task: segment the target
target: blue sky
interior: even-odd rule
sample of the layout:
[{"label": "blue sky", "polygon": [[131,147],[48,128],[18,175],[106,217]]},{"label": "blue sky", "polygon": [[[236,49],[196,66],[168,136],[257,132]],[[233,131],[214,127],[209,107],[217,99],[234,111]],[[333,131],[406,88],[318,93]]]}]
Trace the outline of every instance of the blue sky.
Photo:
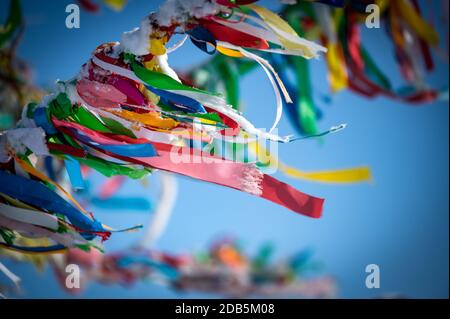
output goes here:
[{"label": "blue sky", "polygon": [[[313,140],[280,145],[279,154],[285,162],[304,170],[334,169],[369,164],[374,174],[374,183],[341,186],[320,184],[298,181],[276,174],[281,179],[303,191],[326,199],[323,218],[316,220],[305,218],[264,200],[232,190],[179,177],[179,196],[168,229],[155,247],[175,253],[203,249],[215,235],[232,234],[238,237],[246,249],[251,252],[264,242],[272,242],[276,248],[276,257],[286,256],[306,247],[314,248],[314,258],[324,263],[324,271],[335,276],[339,284],[339,296],[346,298],[366,298],[396,292],[409,297],[448,297],[448,207],[449,175],[448,102],[442,101],[420,106],[413,106],[382,98],[368,100],[346,91],[334,96],[330,104],[319,104],[325,114],[319,125],[323,130],[340,123],[348,123],[348,128],[341,133],[328,136],[323,143]],[[37,83],[50,87],[56,79],[67,79],[76,74],[98,44],[118,40],[122,32],[136,27],[143,16],[157,7],[158,1],[132,0],[122,13],[115,13],[105,8],[98,14],[81,13],[81,28],[69,30],[65,26],[65,7],[70,1],[27,1],[22,0],[28,27],[18,53],[33,67]],[[275,115],[275,101],[269,84],[262,71],[258,70],[245,77],[241,84],[245,115],[259,127],[270,125]],[[218,297],[214,295],[175,292],[153,283],[140,283],[132,287],[90,285],[82,296],[92,298]],[[73,298],[59,288],[49,267],[39,274],[31,265],[4,262],[23,279],[23,298]],[[364,41],[378,63],[389,75],[395,85],[401,83],[392,53],[392,48],[383,30],[364,30]],[[107,224],[116,227],[148,222],[149,215],[128,211],[121,213],[98,210],[95,215]],[[181,71],[208,57],[189,43],[170,56],[170,64]],[[328,93],[324,58],[310,62],[313,86],[317,93]],[[448,87],[448,65],[435,57],[437,68],[427,79],[434,87]],[[365,288],[365,266],[372,263],[379,264],[381,271],[381,289]],[[105,245],[111,251],[125,248],[140,238],[140,233],[114,235]],[[130,180],[120,194],[155,194],[155,187],[143,188]],[[294,131],[284,116],[279,127],[280,134],[289,135]],[[7,1],[1,1],[0,13],[3,18]],[[273,7],[275,1],[263,1]]]}]

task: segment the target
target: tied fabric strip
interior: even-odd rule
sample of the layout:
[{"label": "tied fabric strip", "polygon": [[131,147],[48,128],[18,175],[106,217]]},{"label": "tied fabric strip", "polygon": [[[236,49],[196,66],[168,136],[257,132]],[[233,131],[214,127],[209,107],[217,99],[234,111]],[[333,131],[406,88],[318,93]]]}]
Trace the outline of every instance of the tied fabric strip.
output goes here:
[{"label": "tied fabric strip", "polygon": [[[26,203],[37,207],[41,207],[49,212],[63,214],[77,229],[81,230],[83,237],[87,239],[92,239],[94,234],[102,234],[107,238],[112,231],[116,231],[102,224],[96,220],[90,215],[86,215],[68,203],[62,198],[43,184],[39,182],[19,176],[0,170],[0,176],[3,182],[0,186],[0,192],[14,198],[19,199]],[[136,226],[131,228],[118,231],[127,231],[136,229],[143,226]]]},{"label": "tied fabric strip", "polygon": [[[238,163],[222,160],[200,151],[179,147],[174,148],[169,145],[154,143],[158,151],[158,156],[150,158],[124,157],[117,154],[113,154],[100,146],[91,146],[108,155],[124,161],[129,161],[136,164],[147,165],[153,168],[169,171],[243,191],[269,200],[288,208],[293,211],[304,215],[317,218],[320,217],[322,204],[324,200],[304,194],[279,181],[274,181],[251,165],[242,163]],[[286,192],[290,196],[280,196],[280,192]],[[277,192],[273,190],[274,185],[280,188]],[[299,200],[296,200],[291,196],[297,196]],[[54,123],[60,125],[59,121],[55,120]],[[264,187],[269,188],[264,191]]]},{"label": "tied fabric strip", "polygon": [[25,202],[32,205],[43,208],[49,211],[63,214],[76,226],[87,231],[91,231],[102,232],[106,231],[101,225],[100,223],[85,215],[66,202],[58,195],[39,182],[28,179],[5,172],[0,170],[0,176],[4,182],[0,184],[0,192],[12,197],[21,199]]},{"label": "tied fabric strip", "polygon": [[303,180],[326,183],[352,183],[363,182],[372,180],[370,169],[367,167],[361,167],[345,169],[310,172],[305,172],[289,166],[279,161],[273,156],[262,146],[256,143],[250,143],[249,146],[251,151],[256,155],[260,162],[269,163],[268,165],[272,167],[277,167],[284,174],[290,177]]}]

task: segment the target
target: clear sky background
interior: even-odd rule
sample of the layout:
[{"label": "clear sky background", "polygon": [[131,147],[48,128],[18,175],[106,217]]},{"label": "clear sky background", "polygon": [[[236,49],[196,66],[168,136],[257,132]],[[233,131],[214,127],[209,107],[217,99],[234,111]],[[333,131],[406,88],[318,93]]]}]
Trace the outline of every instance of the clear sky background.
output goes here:
[{"label": "clear sky background", "polygon": [[[448,256],[449,126],[448,102],[442,101],[420,106],[409,105],[382,98],[368,100],[346,91],[334,96],[330,104],[318,102],[325,115],[319,124],[322,130],[341,123],[348,123],[348,128],[340,133],[329,136],[321,143],[312,139],[279,146],[279,154],[285,162],[304,170],[335,169],[369,164],[374,174],[374,183],[341,186],[311,183],[290,179],[279,174],[275,176],[303,191],[326,199],[323,218],[316,220],[300,216],[267,201],[229,189],[179,177],[179,197],[167,230],[155,248],[175,253],[188,252],[205,248],[213,237],[222,234],[234,234],[249,252],[254,252],[263,242],[272,242],[276,249],[275,257],[283,257],[308,247],[315,251],[314,258],[324,264],[324,272],[334,275],[338,281],[340,297],[349,298],[374,297],[391,293],[398,293],[408,297],[448,297]],[[81,28],[69,30],[65,26],[65,6],[72,1],[22,1],[28,28],[19,49],[20,56],[31,64],[38,84],[51,87],[56,79],[70,79],[100,43],[119,40],[122,32],[137,26],[144,15],[157,8],[160,1],[131,0],[123,12],[116,13],[104,7],[99,14],[81,13]],[[260,128],[271,124],[275,115],[275,102],[270,85],[262,71],[258,70],[245,77],[241,84],[242,96],[246,116]],[[12,270],[23,278],[23,293],[17,297],[36,298],[73,298],[59,287],[49,266],[40,274],[31,265],[9,262],[0,257]],[[176,292],[154,283],[140,283],[130,287],[90,285],[82,296],[92,298],[219,297],[215,295]],[[364,41],[378,63],[388,74],[396,86],[402,83],[393,56],[392,46],[382,30],[363,30]],[[118,227],[147,222],[150,215],[128,211],[121,213],[96,210],[96,217],[111,226]],[[170,56],[169,63],[178,70],[185,70],[208,57],[189,43]],[[317,94],[329,93],[324,58],[311,62],[313,86]],[[426,79],[434,86],[448,88],[448,65],[435,56],[436,71]],[[140,238],[138,233],[115,234],[105,245],[111,251],[126,248]],[[381,271],[381,289],[365,288],[365,266],[372,263],[379,264]],[[120,194],[137,194],[153,196],[157,189],[154,182],[147,189],[130,180]],[[295,133],[285,116],[279,128],[281,135]],[[8,1],[0,1],[0,18],[4,18]],[[432,1],[436,18],[439,1]],[[277,7],[275,1],[263,1],[271,7]]]}]

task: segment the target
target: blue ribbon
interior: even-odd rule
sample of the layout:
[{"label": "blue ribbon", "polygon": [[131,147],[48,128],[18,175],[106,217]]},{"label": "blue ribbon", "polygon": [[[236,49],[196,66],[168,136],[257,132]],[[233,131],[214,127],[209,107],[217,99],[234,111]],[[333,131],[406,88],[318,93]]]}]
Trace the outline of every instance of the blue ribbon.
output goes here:
[{"label": "blue ribbon", "polygon": [[53,158],[50,156],[46,156],[44,160],[45,169],[47,172],[48,177],[52,180],[56,180],[56,174],[53,165]]},{"label": "blue ribbon", "polygon": [[155,149],[152,144],[148,143],[138,144],[126,144],[108,145],[100,144],[94,141],[83,133],[71,128],[68,128],[76,137],[79,140],[87,144],[101,149],[121,156],[130,157],[150,157],[157,156],[157,153]]},{"label": "blue ribbon", "polygon": [[119,210],[123,211],[123,209],[129,210],[148,211],[152,208],[152,205],[147,199],[139,197],[115,197],[104,199],[98,197],[94,197],[90,200],[92,205],[94,205],[99,208],[107,209],[112,210]]},{"label": "blue ribbon", "polygon": [[58,132],[49,119],[47,115],[46,108],[42,107],[38,107],[34,112],[33,118],[37,126],[42,127],[47,134],[52,135],[57,133]]},{"label": "blue ribbon", "polygon": [[[67,217],[70,222],[77,227],[85,231],[102,232],[110,232],[104,228],[101,223],[94,219],[94,220],[85,215],[66,201],[56,193],[51,190],[40,182],[12,174],[4,170],[0,170],[0,192],[24,202],[37,207],[42,208],[53,213],[59,213]],[[82,234],[86,239],[93,238],[92,234]]]},{"label": "blue ribbon", "polygon": [[[190,35],[190,39],[192,43],[200,49],[208,54],[213,55],[216,51],[216,44],[217,46],[216,40],[214,37],[208,30],[201,26],[197,26],[197,27],[186,32],[186,33]],[[209,43],[215,48],[211,51],[208,50],[208,49],[208,43]]]},{"label": "blue ribbon", "polygon": [[18,250],[25,252],[42,253],[50,252],[54,251],[58,251],[66,248],[66,247],[60,244],[49,246],[40,246],[30,247],[22,246],[10,245],[2,243],[1,242],[0,246],[2,245],[13,249]]},{"label": "blue ribbon", "polygon": [[182,95],[159,89],[146,85],[145,85],[148,90],[155,94],[159,96],[165,104],[188,113],[207,113],[202,104],[194,99]]},{"label": "blue ribbon", "polygon": [[289,262],[289,263],[291,267],[294,271],[298,272],[310,261],[313,254],[313,250],[308,248],[301,251],[294,255]]},{"label": "blue ribbon", "polygon": [[84,181],[81,172],[81,168],[79,162],[75,160],[71,157],[67,155],[67,159],[65,161],[65,167],[67,172],[69,176],[70,181],[74,189],[84,189],[85,185],[84,186]]},{"label": "blue ribbon", "polygon": [[[298,106],[298,95],[284,68],[281,67],[279,62],[274,57],[270,57],[269,60],[270,64],[274,67],[289,94],[293,103],[289,104],[283,99],[283,106],[287,111],[289,116],[288,117],[290,121],[292,126],[301,134],[305,134],[304,129],[298,119],[300,118],[300,109]],[[321,118],[321,112],[317,107],[314,110],[317,118]],[[284,57],[280,58],[283,59]]]}]

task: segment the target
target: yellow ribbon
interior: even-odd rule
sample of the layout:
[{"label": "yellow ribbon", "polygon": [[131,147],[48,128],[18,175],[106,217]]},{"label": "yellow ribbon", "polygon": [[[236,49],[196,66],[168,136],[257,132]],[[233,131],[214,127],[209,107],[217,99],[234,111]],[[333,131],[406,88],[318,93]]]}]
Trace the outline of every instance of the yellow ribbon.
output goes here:
[{"label": "yellow ribbon", "polygon": [[295,168],[289,167],[281,163],[279,165],[280,169],[284,174],[293,178],[317,182],[328,183],[355,183],[369,181],[372,179],[371,175],[370,168],[365,166],[346,169],[332,170],[327,171],[305,172],[299,170]]},{"label": "yellow ribbon", "polygon": [[65,247],[57,250],[49,251],[45,251],[41,252],[37,251],[24,251],[7,245],[2,243],[0,243],[0,247],[8,250],[22,254],[29,255],[42,255],[59,254],[64,252],[68,249]]},{"label": "yellow ribbon", "polygon": [[391,29],[392,37],[397,46],[402,47],[404,47],[405,40],[403,34],[402,35],[400,24],[398,18],[399,13],[398,12],[398,8],[394,5],[392,5],[389,11],[389,17]]},{"label": "yellow ribbon", "polygon": [[263,162],[269,162],[271,166],[277,166],[283,174],[296,179],[326,183],[353,183],[364,182],[372,180],[370,168],[364,166],[345,169],[310,172],[305,172],[286,165],[284,163],[280,162],[268,153],[268,151],[256,142],[251,142],[249,145],[250,149],[257,155],[259,159],[263,158]]},{"label": "yellow ribbon", "polygon": [[159,128],[164,129],[171,129],[177,126],[178,122],[170,118],[162,118],[158,112],[137,113],[123,109],[119,111],[110,110],[110,112],[116,115],[129,121],[137,122],[147,126]]},{"label": "yellow ribbon", "polygon": [[[160,97],[152,92],[146,88],[144,84],[140,83],[139,85],[139,89],[141,93],[145,96],[145,98],[149,101],[154,105],[158,105],[159,101],[160,101]],[[151,69],[152,70],[151,68],[147,68],[147,62],[144,63],[147,69]],[[154,60],[153,58],[152,61]]]},{"label": "yellow ribbon", "polygon": [[4,198],[6,201],[14,206],[21,208],[30,210],[39,211],[39,210],[27,204],[13,198],[3,193],[0,193],[0,196]]},{"label": "yellow ribbon", "polygon": [[[48,260],[44,254],[32,254],[21,251],[15,250],[5,245],[6,246],[0,246],[0,254],[9,258],[12,259],[23,262],[31,262],[38,271],[43,271],[45,265]],[[27,247],[32,246],[49,246],[52,244],[48,238],[28,238],[15,234],[18,236],[15,240],[15,244],[19,246],[23,246]]]},{"label": "yellow ribbon", "polygon": [[103,0],[104,3],[111,8],[117,11],[121,11],[126,4],[127,2],[127,0]]},{"label": "yellow ribbon", "polygon": [[143,63],[146,69],[151,70],[152,70],[152,71],[157,69],[158,65],[157,65],[155,57],[154,56],[151,60],[147,61],[146,61]]},{"label": "yellow ribbon", "polygon": [[275,34],[281,43],[286,49],[293,50],[302,50],[304,58],[311,58],[315,56],[308,46],[297,43],[287,38],[281,34],[278,30],[280,30],[292,36],[301,39],[296,32],[288,23],[275,13],[263,7],[259,6],[255,4],[250,4],[246,6],[252,10],[264,20],[264,21]]},{"label": "yellow ribbon", "polygon": [[398,14],[402,16],[405,21],[417,35],[417,36],[425,41],[431,45],[438,45],[439,41],[439,36],[436,30],[418,14],[414,7],[408,2],[404,0],[399,0],[393,1],[391,3],[392,6],[396,6]]},{"label": "yellow ribbon", "polygon": [[223,47],[218,45],[219,46],[216,46],[217,51],[218,51],[223,54],[227,56],[237,58],[244,57],[244,55],[239,51],[234,50]]},{"label": "yellow ribbon", "polygon": [[[327,46],[328,51],[327,52],[326,57],[328,64],[329,74],[329,78],[330,86],[333,92],[337,92],[344,89],[348,86],[348,78],[345,59],[342,45],[338,42],[334,43],[328,43]],[[334,32],[341,21],[344,17],[344,10],[336,10],[333,17],[332,21],[334,25]]]},{"label": "yellow ribbon", "polygon": [[328,42],[326,46],[328,50],[326,56],[327,61],[328,65],[329,75],[329,80],[330,86],[333,92],[337,92],[341,90],[346,88],[348,84],[348,79],[346,70],[345,63],[342,58],[343,54],[343,49],[339,43],[334,43]]},{"label": "yellow ribbon", "polygon": [[163,55],[166,53],[165,42],[165,38],[163,38],[151,37],[149,43],[149,50],[151,54],[156,56],[159,55]]}]

